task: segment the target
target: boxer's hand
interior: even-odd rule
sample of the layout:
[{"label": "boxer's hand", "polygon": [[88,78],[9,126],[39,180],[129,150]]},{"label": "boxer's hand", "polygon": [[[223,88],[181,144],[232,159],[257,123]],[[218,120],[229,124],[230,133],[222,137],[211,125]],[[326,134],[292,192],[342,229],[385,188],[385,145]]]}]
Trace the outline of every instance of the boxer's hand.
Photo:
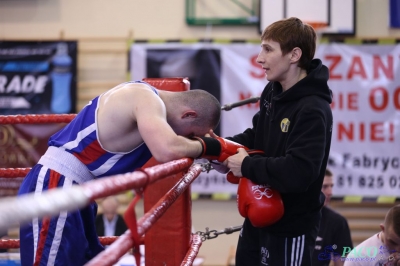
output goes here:
[{"label": "boxer's hand", "polygon": [[241,144],[219,137],[215,138],[205,137],[193,137],[201,143],[202,147],[202,154],[198,157],[204,158],[210,160],[216,160],[219,162],[224,162],[228,157],[237,153],[238,148],[247,148]]}]

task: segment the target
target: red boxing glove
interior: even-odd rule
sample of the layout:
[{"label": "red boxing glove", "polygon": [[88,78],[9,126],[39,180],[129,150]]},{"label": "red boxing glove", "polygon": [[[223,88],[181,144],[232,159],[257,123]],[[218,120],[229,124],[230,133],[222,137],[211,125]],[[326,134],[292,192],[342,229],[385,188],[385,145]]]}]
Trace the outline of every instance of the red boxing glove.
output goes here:
[{"label": "red boxing glove", "polygon": [[235,175],[230,171],[227,174],[226,179],[227,177],[227,181],[233,184],[239,184],[240,178],[240,177],[233,176]]},{"label": "red boxing glove", "polygon": [[239,212],[243,218],[248,218],[254,227],[263,227],[271,225],[281,219],[284,213],[284,206],[279,192],[273,189],[268,185],[261,185],[255,184],[250,180],[246,178],[240,178],[237,194],[237,203]]},{"label": "red boxing glove", "polygon": [[204,158],[210,160],[216,160],[220,162],[224,162],[229,156],[236,154],[239,148],[249,149],[238,143],[219,137],[215,138],[207,137],[193,137],[201,143],[203,149],[202,154],[198,157]]}]

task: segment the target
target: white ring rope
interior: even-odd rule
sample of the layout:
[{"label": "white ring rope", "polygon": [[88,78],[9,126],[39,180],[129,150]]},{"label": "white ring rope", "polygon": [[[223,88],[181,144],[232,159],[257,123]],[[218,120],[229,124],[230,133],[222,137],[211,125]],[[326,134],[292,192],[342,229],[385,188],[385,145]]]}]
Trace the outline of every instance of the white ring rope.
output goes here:
[{"label": "white ring rope", "polygon": [[131,189],[141,188],[146,185],[154,182],[169,175],[178,173],[189,167],[193,160],[188,158],[177,160],[147,168],[141,171],[137,171],[129,173],[116,175],[90,181],[80,185],[75,185],[69,188],[56,188],[44,191],[39,196],[32,193],[27,194],[16,197],[9,197],[0,199],[0,230],[6,230],[11,227],[16,226],[23,225],[29,222],[34,218],[42,218],[46,216],[56,216],[62,211],[74,211],[86,206],[93,200],[112,195]]},{"label": "white ring rope", "polygon": [[74,186],[68,189],[53,189],[39,195],[35,195],[32,193],[20,196],[21,197],[10,197],[1,199],[0,204],[0,231],[5,231],[10,227],[24,224],[30,222],[33,218],[37,217],[41,218],[45,216],[56,216],[62,211],[73,211],[84,207],[89,204],[90,199],[86,196],[82,187],[78,186]]}]

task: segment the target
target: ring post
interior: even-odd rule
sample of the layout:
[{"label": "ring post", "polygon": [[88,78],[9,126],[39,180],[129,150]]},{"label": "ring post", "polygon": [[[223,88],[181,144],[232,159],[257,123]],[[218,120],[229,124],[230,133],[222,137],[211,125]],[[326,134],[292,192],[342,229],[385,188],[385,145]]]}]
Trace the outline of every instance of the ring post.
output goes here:
[{"label": "ring post", "polygon": [[[191,191],[189,187],[153,226],[149,230],[145,235],[145,260],[146,266],[173,265],[180,265],[190,247],[191,235]],[[144,212],[147,213],[158,201],[165,194],[183,177],[184,172],[167,177],[148,186],[144,192]],[[142,80],[159,89],[170,91],[185,91],[190,89],[190,81],[186,78],[145,78]],[[145,168],[159,164],[153,157],[142,167]]]}]

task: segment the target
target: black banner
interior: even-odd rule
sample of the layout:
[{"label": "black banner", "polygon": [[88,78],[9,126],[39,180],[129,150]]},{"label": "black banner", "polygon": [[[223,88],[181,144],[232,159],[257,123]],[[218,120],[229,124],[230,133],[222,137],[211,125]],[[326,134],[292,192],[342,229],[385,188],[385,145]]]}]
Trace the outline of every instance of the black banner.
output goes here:
[{"label": "black banner", "polygon": [[4,115],[25,114],[76,113],[77,67],[77,41],[2,41],[0,44],[0,114]]}]

